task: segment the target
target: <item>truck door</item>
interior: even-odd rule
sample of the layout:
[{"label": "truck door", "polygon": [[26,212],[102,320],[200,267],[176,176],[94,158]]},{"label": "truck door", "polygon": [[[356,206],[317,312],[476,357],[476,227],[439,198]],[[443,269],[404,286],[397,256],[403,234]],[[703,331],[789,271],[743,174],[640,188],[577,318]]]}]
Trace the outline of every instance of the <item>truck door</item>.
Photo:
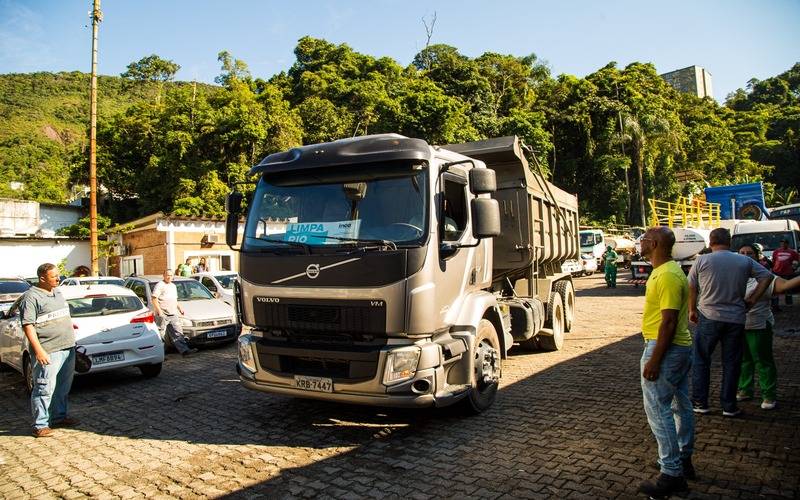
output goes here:
[{"label": "truck door", "polygon": [[450,171],[443,174],[440,179],[441,187],[437,212],[439,263],[437,270],[436,287],[437,312],[439,311],[439,324],[447,323],[448,313],[465,291],[474,286],[476,277],[483,271],[475,269],[475,262],[483,262],[485,252],[482,245],[472,248],[458,248],[458,244],[472,244],[472,238],[469,229],[469,201],[473,196],[469,191],[466,175]]}]

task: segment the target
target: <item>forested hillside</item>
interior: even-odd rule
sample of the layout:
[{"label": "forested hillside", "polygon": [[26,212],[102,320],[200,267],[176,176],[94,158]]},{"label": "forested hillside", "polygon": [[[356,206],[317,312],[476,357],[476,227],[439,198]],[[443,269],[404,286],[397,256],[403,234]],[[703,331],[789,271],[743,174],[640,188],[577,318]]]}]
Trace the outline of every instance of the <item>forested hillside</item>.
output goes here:
[{"label": "forested hillside", "polygon": [[[768,203],[775,205],[791,201],[800,182],[800,64],[771,79],[749,82],[723,105],[677,92],[664,82],[651,64],[637,63],[619,69],[614,62],[583,78],[566,75],[555,76],[532,55],[525,57],[488,53],[471,59],[453,47],[437,44],[423,49],[406,68],[389,58],[377,58],[307,36],[298,42],[295,62],[287,71],[266,79],[250,74],[246,63],[225,52],[220,53],[221,73],[215,86],[170,82],[178,64],[152,56],[131,64],[124,76],[99,78],[98,177],[114,202],[103,207],[115,222],[159,210],[190,214],[221,214],[227,181],[244,180],[248,167],[269,153],[298,145],[370,133],[395,132],[442,144],[516,133],[533,147],[556,184],[579,195],[584,220],[639,223],[642,200],[652,196],[667,199],[698,191],[704,186],[759,180],[767,181]],[[21,197],[46,201],[63,201],[71,195],[69,186],[86,181],[86,131],[88,120],[88,75],[77,73],[0,75],[0,168],[3,178],[0,197]]]}]

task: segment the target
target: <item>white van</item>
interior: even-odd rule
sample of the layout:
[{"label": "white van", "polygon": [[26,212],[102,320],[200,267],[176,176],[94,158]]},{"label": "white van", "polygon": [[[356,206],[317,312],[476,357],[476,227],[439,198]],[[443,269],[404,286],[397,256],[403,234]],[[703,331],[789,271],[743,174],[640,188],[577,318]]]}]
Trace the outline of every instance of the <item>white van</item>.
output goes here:
[{"label": "white van", "polygon": [[782,220],[756,221],[743,221],[736,224],[732,232],[731,250],[737,251],[743,244],[761,243],[765,257],[771,258],[773,251],[781,246],[781,241],[785,239],[789,241],[789,247],[800,251],[800,227],[794,220],[786,219]]}]

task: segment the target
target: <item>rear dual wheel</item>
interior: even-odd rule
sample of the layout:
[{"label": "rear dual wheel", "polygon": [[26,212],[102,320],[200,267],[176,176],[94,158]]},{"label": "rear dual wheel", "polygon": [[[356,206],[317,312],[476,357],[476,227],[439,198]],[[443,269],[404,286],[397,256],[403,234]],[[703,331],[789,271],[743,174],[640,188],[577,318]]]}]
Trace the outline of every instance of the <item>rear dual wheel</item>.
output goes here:
[{"label": "rear dual wheel", "polygon": [[552,335],[539,335],[537,338],[538,344],[541,349],[552,351],[560,350],[563,346],[565,329],[564,326],[564,306],[559,293],[555,291],[551,292],[547,307],[547,321],[544,326],[552,331]]}]

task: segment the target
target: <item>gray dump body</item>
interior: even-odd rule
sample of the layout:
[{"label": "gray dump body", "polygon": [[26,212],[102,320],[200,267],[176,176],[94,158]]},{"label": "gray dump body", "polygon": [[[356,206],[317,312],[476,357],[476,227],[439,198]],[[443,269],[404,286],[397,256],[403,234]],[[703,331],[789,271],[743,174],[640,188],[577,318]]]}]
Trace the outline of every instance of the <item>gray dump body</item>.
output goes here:
[{"label": "gray dump body", "polygon": [[531,276],[541,280],[561,274],[561,264],[566,260],[579,258],[578,222],[578,198],[558,188],[530,169],[517,137],[509,136],[482,141],[444,146],[448,149],[481,161],[496,172],[498,190],[491,196],[499,201],[502,227],[502,234],[494,239],[493,278],[496,286],[509,279],[515,283],[522,279],[523,291],[525,283],[531,283],[534,293],[522,295],[543,295],[550,291],[537,289],[535,280],[531,280]]}]

